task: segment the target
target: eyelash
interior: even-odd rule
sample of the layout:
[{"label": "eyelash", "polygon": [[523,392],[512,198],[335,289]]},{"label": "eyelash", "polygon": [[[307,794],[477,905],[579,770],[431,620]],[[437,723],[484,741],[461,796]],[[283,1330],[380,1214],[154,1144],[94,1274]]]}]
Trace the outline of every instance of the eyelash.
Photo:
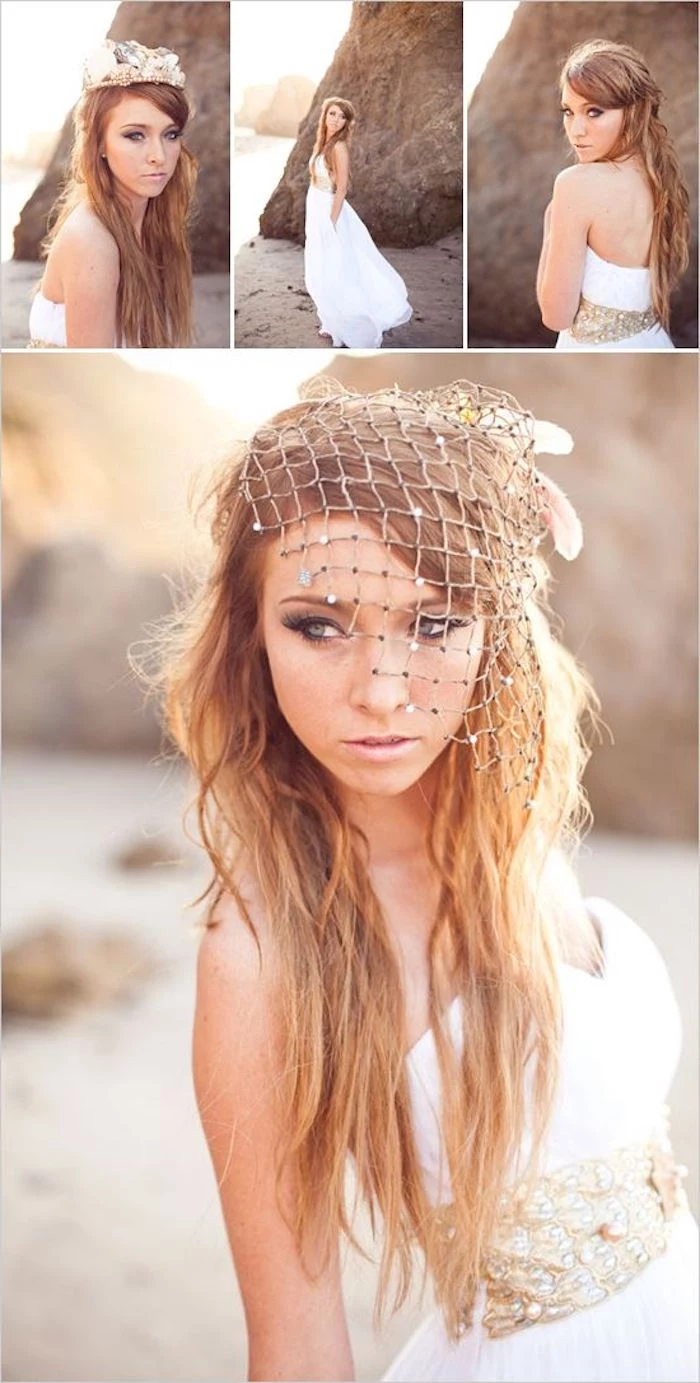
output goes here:
[{"label": "eyelash", "polygon": [[[124,138],[132,142],[139,142],[144,136],[142,131],[133,131],[125,133]],[[182,138],[183,132],[179,130],[166,131],[165,137],[172,142]]]},{"label": "eyelash", "polygon": [[[586,113],[589,116],[596,118],[604,113],[601,108],[590,107]],[[562,113],[565,119],[572,115],[573,112],[568,108],[562,108]]]},{"label": "eyelash", "polygon": [[[418,626],[415,631],[411,631],[411,637],[419,638],[436,643],[444,639],[457,628],[464,628],[474,622],[468,618],[444,617],[432,617],[425,615],[419,617]],[[334,641],[330,635],[310,633],[313,627],[334,630],[338,635],[345,637],[344,631],[336,624],[321,617],[299,616],[290,615],[283,618],[283,625],[292,631],[298,633],[309,643],[317,645]],[[431,633],[420,627],[421,623],[436,626]]]}]

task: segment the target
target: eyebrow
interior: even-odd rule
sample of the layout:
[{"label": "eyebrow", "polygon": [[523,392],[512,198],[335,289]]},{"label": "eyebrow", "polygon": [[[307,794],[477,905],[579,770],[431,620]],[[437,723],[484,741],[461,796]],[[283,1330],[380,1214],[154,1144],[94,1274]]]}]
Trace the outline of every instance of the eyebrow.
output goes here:
[{"label": "eyebrow", "polygon": [[[145,131],[156,127],[152,125],[135,122],[128,122],[120,128],[121,130],[130,129]],[[179,129],[180,127],[174,122],[170,122],[169,124],[163,127],[163,132],[169,129],[175,128]]]},{"label": "eyebrow", "polygon": [[[329,607],[326,597],[300,594],[287,597],[279,602],[280,606],[292,603],[299,603],[326,610],[330,608],[339,611],[351,612],[357,608],[354,602],[338,599]],[[439,595],[402,606],[396,606],[395,609],[399,611],[412,611],[445,606],[448,602],[448,597]],[[362,601],[361,604],[382,604],[378,601],[373,602]]]}]

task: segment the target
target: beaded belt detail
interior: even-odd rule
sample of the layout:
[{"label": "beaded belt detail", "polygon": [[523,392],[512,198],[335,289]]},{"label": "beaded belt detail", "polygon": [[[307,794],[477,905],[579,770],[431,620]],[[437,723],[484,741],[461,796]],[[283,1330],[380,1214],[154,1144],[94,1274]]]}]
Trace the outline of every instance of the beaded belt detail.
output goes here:
[{"label": "beaded belt detail", "polygon": [[583,344],[603,344],[619,341],[636,335],[659,324],[652,309],[641,311],[632,311],[613,308],[593,303],[582,296],[570,331],[575,340]]},{"label": "beaded belt detail", "polygon": [[[624,1288],[651,1259],[661,1256],[667,1248],[669,1224],[676,1211],[688,1204],[680,1183],[688,1170],[676,1164],[667,1138],[659,1142],[631,1146],[615,1152],[609,1158],[568,1165],[538,1180],[530,1190],[524,1186],[509,1189],[501,1196],[501,1217],[481,1273],[487,1290],[482,1325],[491,1338],[499,1338],[539,1323],[558,1320],[603,1301]],[[453,1205],[439,1207],[440,1230],[447,1240],[455,1235]],[[457,1330],[463,1334],[472,1324],[471,1312],[465,1312]]]},{"label": "beaded belt detail", "polygon": [[50,349],[63,349],[63,347],[54,342],[52,342],[40,339],[31,339],[26,349],[39,349],[43,350]]},{"label": "beaded belt detail", "polygon": [[607,1160],[588,1161],[566,1167],[540,1180],[531,1194],[507,1193],[503,1200],[503,1217],[485,1265],[486,1303],[483,1324],[491,1337],[503,1336],[536,1323],[560,1319],[603,1300],[624,1288],[649,1261],[666,1250],[669,1221],[676,1210],[687,1201],[679,1183],[686,1170],[676,1166],[671,1152],[653,1143],[622,1149]]}]

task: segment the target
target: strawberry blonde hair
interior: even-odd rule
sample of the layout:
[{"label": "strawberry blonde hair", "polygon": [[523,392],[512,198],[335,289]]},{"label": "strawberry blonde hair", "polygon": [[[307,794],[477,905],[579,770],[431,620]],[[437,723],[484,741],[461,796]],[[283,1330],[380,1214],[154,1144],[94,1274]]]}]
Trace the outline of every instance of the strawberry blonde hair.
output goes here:
[{"label": "strawberry blonde hair", "polygon": [[589,41],[576,46],[565,60],[560,79],[561,91],[567,83],[578,95],[606,109],[621,109],[624,113],[622,127],[616,144],[605,157],[605,161],[615,161],[637,154],[642,160],[652,192],[654,209],[650,257],[652,304],[659,323],[669,330],[671,293],[685,271],[689,260],[689,197],[675,150],[659,114],[663,93],[653,78],[642,56],[630,46],[602,39]]},{"label": "strawberry blonde hair", "polygon": [[[537,812],[524,811],[522,795],[506,790],[506,769],[478,772],[468,745],[449,741],[438,761],[439,777],[426,852],[442,886],[429,943],[431,1024],[442,1074],[442,1126],[458,1232],[447,1242],[426,1196],[412,1126],[405,1060],[405,1019],[399,967],[367,866],[367,841],[351,824],[332,778],[293,735],[277,706],[261,632],[260,606],[266,553],[275,536],[253,531],[251,505],[241,492],[241,453],[230,457],[211,488],[213,554],[204,579],[164,636],[162,681],[166,727],[196,774],[198,827],[212,867],[210,923],[221,893],[231,893],[255,935],[241,890],[242,870],[254,873],[281,963],[286,1037],[284,1110],[278,1167],[295,1166],[295,1201],[287,1214],[303,1255],[308,1228],[321,1207],[328,1255],[341,1231],[358,1247],[345,1197],[346,1154],[353,1153],[357,1187],[383,1237],[376,1311],[401,1304],[410,1289],[418,1244],[453,1338],[474,1298],[501,1194],[527,1132],[532,1132],[533,1172],[552,1109],[559,1060],[560,1004],[556,969],[559,951],[547,895],[548,864],[556,848],[573,844],[586,811],[579,781],[588,755],[578,727],[583,712],[594,708],[594,695],[570,654],[553,638],[544,606],[548,570],[539,555],[533,558],[539,587],[527,606],[539,686],[521,665],[514,670],[513,695],[525,716],[542,716],[536,771]],[[319,419],[314,457],[293,441],[295,424],[314,424],[317,402],[301,402],[264,425],[264,468],[294,471],[299,486],[285,499],[261,500],[256,512],[265,523],[293,522],[296,501],[323,507],[337,487],[339,455],[347,476],[367,486],[369,464],[377,512],[362,517],[408,548],[417,525],[391,464],[399,464],[408,491],[420,481],[416,452],[436,443],[423,406],[388,393],[347,401],[334,428]],[[513,465],[499,439],[444,421],[444,440],[457,462],[475,454],[504,488]],[[442,506],[453,503],[449,496],[421,519],[420,561],[428,579],[445,581],[455,553],[445,555]],[[469,1035],[460,1054],[447,1034],[446,1009],[454,986],[462,997]],[[466,530],[484,523],[466,464],[457,467]],[[493,516],[492,550],[503,555],[512,543],[512,520]],[[506,619],[497,658],[515,658],[515,621]],[[485,601],[498,602],[496,559]]]},{"label": "strawberry blonde hair", "polygon": [[127,205],[116,195],[112,173],[101,154],[107,116],[131,94],[146,98],[182,132],[191,116],[190,106],[184,91],[164,83],[143,82],[126,87],[93,88],[84,92],[74,112],[75,135],[68,180],[57,202],[57,217],[42,248],[47,253],[63,224],[76,205],[85,200],[116,241],[121,259],[117,303],[117,339],[132,347],[181,347],[191,345],[193,332],[193,302],[192,269],[188,230],[197,171],[197,160],[183,142],[173,175],[158,197],[149,199],[143,221],[141,244],[137,238]]},{"label": "strawberry blonde hair", "polygon": [[[310,169],[316,157],[323,151],[325,165],[329,171],[333,171],[331,156],[331,152],[335,145],[342,142],[350,143],[352,137],[356,117],[354,108],[350,102],[342,98],[334,97],[325,98],[322,106],[318,124],[315,142],[309,165]],[[334,105],[338,106],[345,117],[346,121],[345,125],[331,137],[327,139],[326,126],[326,118],[328,110]]]}]

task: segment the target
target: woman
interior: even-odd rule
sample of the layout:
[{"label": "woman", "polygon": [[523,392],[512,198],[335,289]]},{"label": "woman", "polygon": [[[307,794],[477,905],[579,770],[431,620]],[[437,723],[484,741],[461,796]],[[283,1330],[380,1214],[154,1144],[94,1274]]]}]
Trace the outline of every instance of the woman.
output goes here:
[{"label": "woman", "polygon": [[187,228],[196,178],[196,161],[182,141],[190,110],[177,55],[164,48],[151,50],[133,41],[107,42],[85,63],[83,93],[75,114],[76,131],[70,178],[58,202],[58,214],[45,245],[48,256],[43,278],[33,301],[30,316],[30,345],[35,348],[76,347],[90,348],[187,346],[192,343],[192,270]]},{"label": "woman", "polygon": [[314,150],[309,164],[310,184],[307,195],[305,237],[305,286],[316,307],[320,323],[319,334],[331,340],[334,347],[381,347],[383,333],[409,320],[412,314],[403,280],[376,248],[364,224],[346,200],[349,178],[349,144],[356,115],[351,103],[340,98],[332,97],[325,100],[322,107]]},{"label": "woman", "polygon": [[421,1249],[440,1305],[390,1371],[389,1379],[599,1381],[694,1378],[694,1222],[679,1205],[678,1173],[656,1127],[677,1057],[678,1015],[663,963],[642,930],[607,902],[581,899],[567,863],[582,816],[581,774],[586,758],[577,723],[594,701],[580,669],[550,633],[543,604],[547,573],[539,546],[548,531],[568,559],[580,549],[580,526],[564,495],[535,468],[533,420],[511,396],[461,382],[426,394],[333,392],[301,402],[261,427],[215,488],[214,563],[197,599],[185,613],[165,671],[167,724],[199,779],[198,817],[213,869],[209,923],[200,948],[194,1042],[195,1084],[246,1312],[250,1379],[350,1379],[353,1364],[340,1287],[339,1238],[354,1236],[344,1174],[351,1154],[356,1188],[382,1238],[378,1306],[403,1300]]},{"label": "woman", "polygon": [[559,333],[556,349],[674,349],[669,332],[671,293],[688,265],[689,201],[673,146],[658,115],[662,94],[640,54],[626,45],[595,39],[576,47],[565,62],[560,81],[564,130],[579,162],[556,177],[552,199],[545,213],[543,243],[537,278],[537,294],[544,325]]}]

